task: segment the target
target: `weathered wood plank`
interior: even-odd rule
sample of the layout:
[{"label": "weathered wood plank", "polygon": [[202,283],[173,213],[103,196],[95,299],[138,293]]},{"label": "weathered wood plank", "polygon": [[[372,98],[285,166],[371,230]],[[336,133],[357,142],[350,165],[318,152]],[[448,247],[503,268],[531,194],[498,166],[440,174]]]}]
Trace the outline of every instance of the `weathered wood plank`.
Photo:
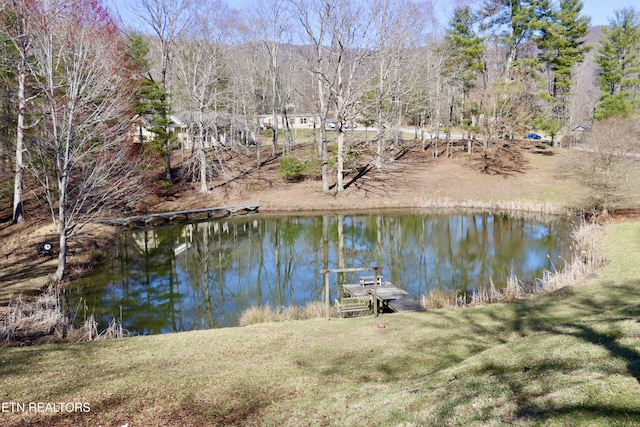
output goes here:
[{"label": "weathered wood plank", "polygon": [[[413,311],[425,311],[425,308],[417,301],[411,297],[409,293],[404,290],[397,287],[389,282],[382,282],[374,288],[377,300],[381,302],[384,306],[396,312]],[[374,290],[373,283],[369,284],[367,280],[363,280],[364,284],[348,284],[342,285],[343,291],[348,297],[355,298],[362,298],[373,294]]]},{"label": "weathered wood plank", "polygon": [[168,212],[166,212],[120,218],[103,218],[96,221],[108,225],[133,226],[157,226],[164,223],[179,222],[190,220],[200,220],[210,218],[219,218],[234,215],[241,215],[258,211],[260,204],[255,204],[251,205],[230,206]]}]

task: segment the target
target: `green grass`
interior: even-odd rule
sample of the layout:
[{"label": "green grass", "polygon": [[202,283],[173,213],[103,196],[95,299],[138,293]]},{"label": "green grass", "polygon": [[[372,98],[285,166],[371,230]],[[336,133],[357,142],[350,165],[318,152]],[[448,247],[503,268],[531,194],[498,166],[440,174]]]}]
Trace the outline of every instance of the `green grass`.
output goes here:
[{"label": "green grass", "polygon": [[[291,132],[295,143],[309,143],[320,140],[320,129],[292,129]],[[354,130],[347,130],[345,133],[348,141],[362,141],[366,140],[371,141],[376,137],[378,131],[370,129],[367,130],[363,127],[359,127]],[[260,132],[261,144],[271,144],[272,140],[272,130],[263,130]],[[286,130],[280,129],[278,131],[279,144],[281,144],[288,138],[288,134]],[[328,142],[334,141],[338,134],[333,130],[327,130],[326,133]],[[407,140],[413,139],[416,135],[412,132],[404,132],[402,137]]]},{"label": "green grass", "polygon": [[88,402],[90,413],[44,414],[0,413],[0,425],[22,425],[27,418],[35,425],[137,425],[396,426],[464,425],[631,426],[640,422],[640,222],[608,226],[599,246],[609,262],[596,279],[576,288],[565,288],[547,296],[481,307],[344,319],[291,321],[233,328],[77,344],[11,348],[0,351],[0,402]]}]

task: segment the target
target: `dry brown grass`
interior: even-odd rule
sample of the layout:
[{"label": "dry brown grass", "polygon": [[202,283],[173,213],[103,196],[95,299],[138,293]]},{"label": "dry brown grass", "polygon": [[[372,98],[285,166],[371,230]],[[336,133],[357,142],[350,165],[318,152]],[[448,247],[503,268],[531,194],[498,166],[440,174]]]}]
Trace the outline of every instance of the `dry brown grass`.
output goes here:
[{"label": "dry brown grass", "polygon": [[9,304],[4,316],[0,321],[0,339],[4,341],[15,341],[36,340],[45,336],[50,336],[55,340],[64,338],[68,323],[67,319],[64,315],[57,296],[54,292],[46,292],[33,300],[27,301],[20,296]]},{"label": "dry brown grass", "polygon": [[421,296],[421,305],[427,309],[449,308],[454,307],[460,307],[466,305],[464,296],[460,296],[454,291],[449,290],[447,289],[439,288],[437,289],[430,289],[426,295]]},{"label": "dry brown grass", "polygon": [[293,305],[285,308],[281,307],[272,308],[269,304],[261,306],[253,306],[245,310],[241,315],[238,324],[240,326],[246,326],[254,324],[274,322],[279,322],[293,320],[305,320],[309,319],[322,318],[326,315],[324,302],[319,301],[312,301],[303,306]]},{"label": "dry brown grass", "polygon": [[87,316],[81,326],[77,327],[64,309],[59,295],[55,287],[49,286],[45,292],[35,298],[27,299],[20,296],[9,304],[3,311],[0,320],[0,340],[6,345],[21,345],[40,344],[58,342],[69,342],[73,343],[124,337],[130,335],[119,322],[113,319],[109,326],[100,333],[98,329],[98,324],[93,315]]},{"label": "dry brown grass", "polygon": [[534,217],[553,215],[559,215],[564,216],[573,214],[571,209],[567,207],[548,202],[534,202],[519,200],[500,200],[494,201],[472,200],[455,200],[454,199],[433,199],[425,200],[420,203],[420,207],[428,209],[436,209],[440,210],[447,209],[457,210],[462,209],[468,209],[483,212],[508,212],[510,215],[519,217],[524,216],[526,217],[530,215]]},{"label": "dry brown grass", "polygon": [[575,229],[572,235],[574,242],[574,256],[572,260],[566,263],[563,269],[559,271],[545,271],[534,290],[541,293],[549,293],[568,286],[575,286],[583,283],[587,277],[591,276],[595,270],[603,266],[605,261],[603,257],[599,254],[596,243],[603,228],[599,225],[585,222]]}]

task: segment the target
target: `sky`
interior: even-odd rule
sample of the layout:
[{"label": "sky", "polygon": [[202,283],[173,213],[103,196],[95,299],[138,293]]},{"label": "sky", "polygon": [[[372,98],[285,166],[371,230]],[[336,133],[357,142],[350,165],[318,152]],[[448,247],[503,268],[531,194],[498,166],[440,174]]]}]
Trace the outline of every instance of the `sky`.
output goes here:
[{"label": "sky", "polygon": [[[600,25],[608,25],[610,20],[614,15],[614,11],[619,10],[625,7],[635,7],[640,13],[640,0],[583,0],[584,7],[583,14],[591,17],[591,25],[595,26]],[[442,25],[446,24],[447,17],[453,4],[455,4],[455,0],[433,0],[439,15],[441,15],[440,21]],[[249,5],[254,4],[261,0],[222,0],[234,9],[244,9]],[[104,0],[106,4],[124,5],[132,3],[138,0]]]},{"label": "sky", "polygon": [[640,0],[583,0],[584,8],[584,15],[587,15],[591,17],[591,26],[604,25],[608,25],[610,19],[614,18],[614,11],[622,9],[626,7],[635,7],[636,10],[640,12]]}]

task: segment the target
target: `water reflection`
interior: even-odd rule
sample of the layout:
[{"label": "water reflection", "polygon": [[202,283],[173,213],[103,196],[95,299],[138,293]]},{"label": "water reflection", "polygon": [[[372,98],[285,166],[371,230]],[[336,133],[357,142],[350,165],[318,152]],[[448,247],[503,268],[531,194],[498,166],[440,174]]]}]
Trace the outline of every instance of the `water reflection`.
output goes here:
[{"label": "water reflection", "polygon": [[[469,293],[479,285],[487,285],[490,279],[500,287],[510,275],[517,275],[520,280],[533,281],[543,270],[562,266],[562,259],[569,256],[570,221],[554,218],[548,220],[516,219],[494,214],[415,214],[407,215],[371,214],[346,215],[333,214],[313,216],[256,216],[217,220],[170,227],[122,233],[110,257],[111,262],[68,291],[70,307],[75,308],[86,305],[103,327],[113,318],[122,319],[125,328],[136,334],[151,334],[235,325],[242,311],[253,305],[269,304],[273,307],[305,304],[323,297],[321,269],[380,265],[385,278],[418,298],[432,288],[444,288]],[[346,282],[356,281],[357,277],[342,276],[337,279]]]}]

